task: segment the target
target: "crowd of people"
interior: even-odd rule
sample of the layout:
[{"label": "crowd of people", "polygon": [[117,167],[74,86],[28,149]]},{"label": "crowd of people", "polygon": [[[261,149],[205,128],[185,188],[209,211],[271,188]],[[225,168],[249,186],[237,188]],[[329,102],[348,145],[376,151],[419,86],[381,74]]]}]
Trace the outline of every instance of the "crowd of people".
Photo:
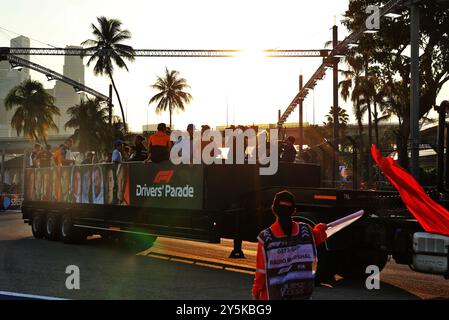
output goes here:
[{"label": "crowd of people", "polygon": [[[133,145],[125,143],[123,140],[115,140],[113,147],[113,151],[107,155],[105,160],[98,159],[96,152],[86,152],[83,157],[81,164],[110,163],[133,162],[142,162],[146,163],[151,162],[157,163],[169,160],[170,150],[174,145],[187,142],[186,139],[190,140],[187,148],[181,150],[188,150],[191,163],[193,163],[195,144],[193,137],[196,129],[193,124],[189,124],[186,129],[188,136],[181,137],[176,141],[171,141],[170,137],[171,129],[164,123],[160,123],[157,127],[157,131],[145,138],[142,134],[135,136]],[[73,139],[70,138],[53,151],[50,145],[46,144],[45,147],[38,143],[35,144],[29,157],[29,167],[42,167],[70,165],[75,164],[75,159],[71,149],[73,145]],[[298,153],[294,145],[295,141],[294,137],[290,136],[284,141],[279,144],[279,160],[282,162],[296,162]],[[247,158],[256,152],[253,148],[250,153],[247,149],[248,144],[248,140],[246,136],[244,142],[244,146]],[[218,148],[211,149],[211,157],[218,157],[222,151]],[[243,132],[248,129],[254,129],[253,127],[235,126],[228,127],[234,130],[239,129]],[[213,140],[212,136],[210,141],[201,141],[200,150],[202,151]],[[236,152],[232,152],[236,147],[234,138],[233,147],[226,156],[235,158]],[[201,125],[201,134],[210,129],[209,125]],[[268,146],[266,151],[269,152]]]},{"label": "crowd of people", "polygon": [[[142,135],[136,135],[133,146],[129,146],[123,140],[117,140],[114,144],[114,150],[110,161],[114,163],[125,162],[131,162],[135,161],[147,163],[150,162],[158,163],[169,160],[171,148],[176,144],[183,143],[188,139],[190,140],[188,155],[191,161],[193,160],[193,151],[195,147],[193,139],[193,135],[196,128],[193,124],[189,124],[186,129],[189,137],[181,137],[176,141],[172,141],[170,137],[171,133],[171,129],[164,123],[160,123],[157,127],[157,131],[145,139]],[[202,133],[211,127],[204,125],[202,127]],[[203,150],[206,144],[201,144],[201,150]]]},{"label": "crowd of people", "polygon": [[46,144],[45,149],[41,144],[37,143],[34,145],[29,157],[29,167],[35,168],[42,167],[69,165],[75,164],[75,161],[71,149],[73,145],[73,139],[69,138],[62,144],[58,148],[53,151],[51,145]]}]

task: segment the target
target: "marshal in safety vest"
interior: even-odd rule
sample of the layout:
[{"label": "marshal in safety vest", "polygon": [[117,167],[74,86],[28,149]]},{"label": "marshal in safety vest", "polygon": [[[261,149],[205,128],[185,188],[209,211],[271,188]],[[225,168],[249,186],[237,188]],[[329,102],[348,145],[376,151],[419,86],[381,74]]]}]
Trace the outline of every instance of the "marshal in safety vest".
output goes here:
[{"label": "marshal in safety vest", "polygon": [[266,277],[266,286],[269,300],[296,300],[309,299],[313,293],[314,283],[314,274],[313,265],[317,258],[316,249],[313,236],[312,231],[308,225],[303,223],[298,223],[297,233],[290,236],[276,237],[269,227],[260,233],[258,239],[263,244],[265,261]]}]

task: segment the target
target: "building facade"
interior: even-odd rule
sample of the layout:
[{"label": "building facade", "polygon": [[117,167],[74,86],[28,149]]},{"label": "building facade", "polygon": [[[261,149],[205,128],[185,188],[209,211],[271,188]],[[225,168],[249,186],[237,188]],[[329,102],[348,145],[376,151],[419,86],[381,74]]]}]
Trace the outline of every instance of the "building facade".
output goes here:
[{"label": "building facade", "polygon": [[[6,111],[4,103],[4,100],[10,90],[25,80],[30,79],[30,72],[29,68],[13,69],[8,61],[0,61],[0,137],[16,137],[17,133],[10,125],[12,116],[15,110]],[[57,80],[52,88],[46,89],[48,93],[55,97],[55,104],[60,110],[61,115],[53,118],[59,130],[58,134],[50,130],[49,135],[69,135],[73,133],[73,129],[65,130],[64,125],[70,119],[66,111],[71,107],[80,103],[85,96],[84,93],[76,93],[73,87],[66,84],[61,81]],[[83,61],[79,56],[65,56],[63,70],[63,75],[84,85],[85,79],[85,73]],[[10,46],[15,47],[30,48],[30,39],[24,36],[20,36],[10,41]],[[21,58],[30,60],[30,55],[22,55]],[[67,48],[80,48],[73,46],[67,46]]]},{"label": "building facade", "polygon": [[[30,78],[30,70],[26,68],[20,69],[12,69],[10,63],[7,61],[0,61],[0,137],[10,137],[18,134],[12,129],[10,124],[13,113],[13,110],[9,111],[5,110],[4,100],[10,90],[21,82]],[[10,47],[21,47],[30,48],[30,39],[24,36],[20,36],[10,40]],[[29,55],[22,55],[21,58],[29,60]]]},{"label": "building facade", "polygon": [[[72,129],[65,129],[64,127],[67,121],[70,119],[67,110],[71,107],[81,102],[81,100],[85,98],[85,93],[77,93],[72,86],[68,85],[61,81],[57,80],[56,79],[54,88],[46,90],[55,97],[55,105],[59,107],[60,111],[60,116],[56,116],[54,120],[59,130],[59,134],[72,134],[74,130]],[[83,84],[85,83],[85,72],[82,58],[78,56],[65,56],[64,60],[63,73],[64,76]],[[68,46],[65,48],[81,48],[74,46]],[[54,132],[50,132],[50,134],[55,134]]]}]

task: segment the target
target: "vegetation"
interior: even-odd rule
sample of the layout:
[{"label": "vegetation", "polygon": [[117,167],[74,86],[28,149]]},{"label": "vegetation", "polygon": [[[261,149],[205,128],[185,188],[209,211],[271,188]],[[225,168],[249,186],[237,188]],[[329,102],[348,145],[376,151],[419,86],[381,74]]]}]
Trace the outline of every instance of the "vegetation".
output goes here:
[{"label": "vegetation", "polygon": [[[382,19],[379,33],[362,35],[357,48],[352,49],[353,57],[361,57],[364,62],[364,67],[366,78],[371,80],[374,89],[367,98],[369,116],[371,103],[381,101],[384,114],[397,116],[399,124],[396,133],[399,155],[399,161],[402,166],[407,167],[407,149],[410,131],[410,58],[404,54],[410,43],[410,14],[408,6],[403,6],[401,10],[401,17],[394,19]],[[420,58],[420,107],[419,114],[420,118],[424,117],[436,103],[436,98],[442,87],[449,79],[449,36],[446,29],[449,24],[448,3],[429,0],[420,1],[421,10],[420,27],[420,46],[423,53]],[[350,2],[343,23],[351,32],[357,30],[364,24],[367,17],[365,10],[366,5],[384,5],[388,0],[355,0]]]},{"label": "vegetation", "polygon": [[[338,121],[339,129],[339,137],[343,137],[345,134],[347,126],[349,122],[349,116],[346,111],[346,110],[340,107],[336,107],[337,108]],[[323,123],[326,129],[326,133],[327,133],[329,140],[331,136],[332,137],[333,126],[334,120],[335,108],[334,106],[332,106],[329,111],[329,113],[325,116],[326,122]]]},{"label": "vegetation", "polygon": [[26,80],[21,83],[10,90],[4,101],[6,110],[12,110],[15,106],[16,108],[11,120],[11,126],[17,131],[17,135],[23,134],[33,142],[43,142],[47,145],[47,139],[49,130],[53,130],[58,133],[58,129],[53,119],[54,116],[60,115],[59,108],[54,105],[55,98],[46,91],[40,82],[32,80]]},{"label": "vegetation", "polygon": [[120,107],[125,131],[127,131],[127,128],[125,116],[121,100],[113,77],[114,69],[114,64],[119,68],[125,68],[128,72],[128,68],[124,60],[134,61],[135,52],[131,46],[120,43],[131,38],[131,33],[127,30],[122,30],[122,22],[116,19],[109,19],[103,16],[97,17],[98,27],[94,24],[91,25],[92,31],[95,38],[93,39],[88,39],[80,44],[87,47],[85,48],[96,52],[88,59],[87,66],[88,66],[95,61],[94,72],[95,75],[105,75],[109,77],[119,102]]},{"label": "vegetation", "polygon": [[65,124],[65,128],[71,128],[75,129],[73,136],[74,141],[78,143],[79,151],[83,153],[87,151],[101,151],[105,149],[104,142],[108,140],[106,135],[109,131],[108,118],[108,108],[103,105],[100,100],[96,99],[83,100],[78,104],[69,108],[67,112],[71,119]]},{"label": "vegetation", "polygon": [[193,96],[185,90],[190,88],[186,79],[180,77],[179,71],[173,70],[169,71],[166,67],[165,74],[163,77],[158,76],[156,82],[150,87],[159,91],[150,100],[148,104],[157,103],[156,110],[158,114],[168,109],[170,118],[169,123],[172,128],[172,114],[174,110],[178,110],[185,111],[185,104],[189,104]]},{"label": "vegetation", "polygon": [[340,93],[344,101],[350,99],[354,107],[353,111],[357,121],[358,128],[359,139],[361,143],[363,132],[363,115],[361,107],[361,99],[363,99],[363,87],[362,83],[364,82],[363,72],[362,68],[363,62],[361,58],[356,56],[349,56],[346,61],[350,69],[346,70],[340,70],[344,77],[344,79],[339,84],[340,89]]}]

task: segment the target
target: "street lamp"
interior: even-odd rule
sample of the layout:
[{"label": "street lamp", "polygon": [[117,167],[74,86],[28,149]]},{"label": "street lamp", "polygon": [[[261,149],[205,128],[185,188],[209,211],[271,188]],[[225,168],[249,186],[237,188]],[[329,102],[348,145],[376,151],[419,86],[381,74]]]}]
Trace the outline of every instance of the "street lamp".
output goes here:
[{"label": "street lamp", "polygon": [[388,18],[394,19],[398,18],[402,16],[402,14],[393,12],[390,12],[384,15],[384,16]]},{"label": "street lamp", "polygon": [[73,87],[75,92],[79,94],[84,93],[84,90],[81,89],[77,87]]},{"label": "street lamp", "polygon": [[24,67],[14,62],[10,62],[11,68],[11,69],[19,71],[21,71],[23,68]]},{"label": "street lamp", "polygon": [[364,30],[363,33],[368,34],[372,34],[377,33],[380,31],[376,29],[366,29],[368,30]]}]

